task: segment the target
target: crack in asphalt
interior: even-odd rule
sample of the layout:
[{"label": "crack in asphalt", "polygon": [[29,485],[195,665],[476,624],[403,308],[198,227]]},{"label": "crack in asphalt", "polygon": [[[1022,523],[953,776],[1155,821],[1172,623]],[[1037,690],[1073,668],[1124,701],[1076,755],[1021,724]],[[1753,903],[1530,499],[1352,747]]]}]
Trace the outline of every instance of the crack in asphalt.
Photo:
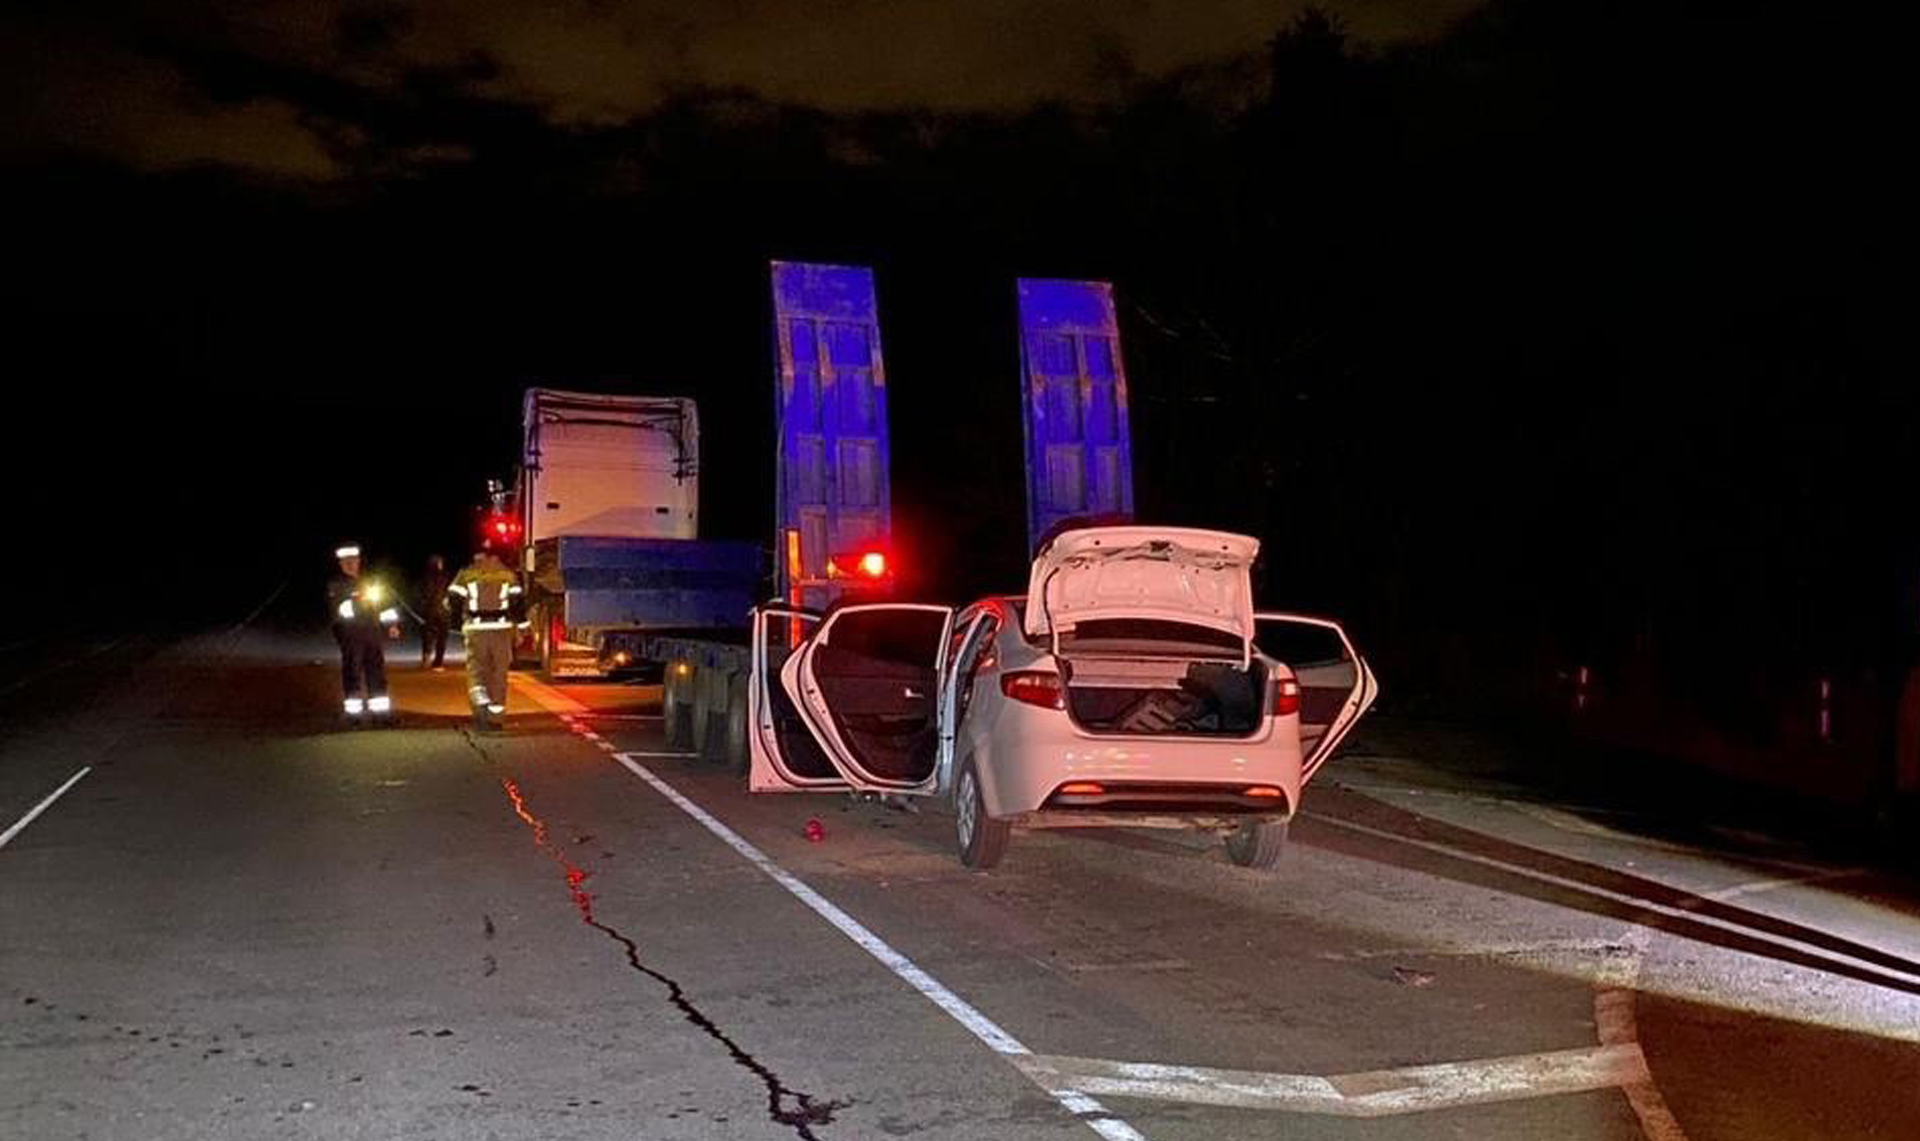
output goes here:
[{"label": "crack in asphalt", "polygon": [[[546,823],[531,810],[516,781],[504,776],[500,781],[517,817],[532,830],[535,845],[562,868],[573,904],[585,923],[621,946],[629,967],[666,987],[668,1000],[688,1022],[722,1046],[732,1062],[751,1074],[766,1088],[768,1117],[773,1122],[791,1128],[801,1141],[821,1141],[812,1127],[831,1124],[835,1113],[850,1103],[839,1100],[819,1100],[815,1095],[789,1088],[775,1072],[739,1045],[732,1037],[691,1001],[680,982],[643,962],[637,941],[596,917],[593,894],[583,886],[592,873],[575,865],[549,837]],[[462,735],[472,749],[491,764],[495,759],[465,730]]]}]

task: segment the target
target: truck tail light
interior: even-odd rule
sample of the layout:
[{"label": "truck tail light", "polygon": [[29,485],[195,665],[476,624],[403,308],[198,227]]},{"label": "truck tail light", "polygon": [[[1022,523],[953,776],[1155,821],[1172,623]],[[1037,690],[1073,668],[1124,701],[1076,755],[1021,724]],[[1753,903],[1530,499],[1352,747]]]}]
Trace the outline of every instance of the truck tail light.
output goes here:
[{"label": "truck tail light", "polygon": [[868,549],[855,552],[834,554],[829,557],[826,569],[827,577],[831,579],[854,578],[872,580],[887,579],[893,570],[888,552],[877,549]]},{"label": "truck tail light", "polygon": [[1289,677],[1272,679],[1268,712],[1270,716],[1283,716],[1299,712],[1301,692],[1297,679]]},{"label": "truck tail light", "polygon": [[496,512],[489,515],[483,524],[483,543],[500,547],[518,546],[524,529],[518,518],[504,513]]},{"label": "truck tail light", "polygon": [[1003,694],[1009,698],[1030,705],[1058,710],[1066,709],[1064,686],[1058,674],[1045,671],[1023,670],[1001,674],[1000,683]]}]

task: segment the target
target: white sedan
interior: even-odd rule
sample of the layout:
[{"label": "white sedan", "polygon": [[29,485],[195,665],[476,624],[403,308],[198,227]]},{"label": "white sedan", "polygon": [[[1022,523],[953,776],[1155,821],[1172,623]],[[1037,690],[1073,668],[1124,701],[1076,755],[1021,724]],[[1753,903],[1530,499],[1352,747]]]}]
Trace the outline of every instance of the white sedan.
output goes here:
[{"label": "white sedan", "polygon": [[1195,529],[1123,526],[1067,530],[1042,548],[1034,561],[1027,595],[986,598],[964,608],[914,603],[861,603],[820,613],[777,605],[760,608],[754,618],[754,675],[749,690],[750,788],[757,792],[851,789],[895,795],[951,797],[960,861],[981,869],[999,862],[1012,829],[1102,826],[1198,828],[1222,834],[1233,862],[1263,869],[1277,862],[1304,786],[1378,694],[1372,674],[1338,623],[1306,616],[1254,612],[1249,573],[1259,542],[1246,536]]}]

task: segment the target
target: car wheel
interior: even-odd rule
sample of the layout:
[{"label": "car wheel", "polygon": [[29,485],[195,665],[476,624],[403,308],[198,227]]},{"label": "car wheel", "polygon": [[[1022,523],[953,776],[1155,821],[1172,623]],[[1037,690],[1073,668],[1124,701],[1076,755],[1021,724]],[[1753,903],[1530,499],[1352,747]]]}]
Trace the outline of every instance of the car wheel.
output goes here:
[{"label": "car wheel", "polygon": [[961,864],[969,869],[984,870],[996,866],[1003,856],[1011,828],[1006,822],[992,819],[987,814],[973,759],[969,757],[961,765],[955,779],[954,802],[958,853]]},{"label": "car wheel", "polygon": [[1227,835],[1225,843],[1229,857],[1236,866],[1258,869],[1270,869],[1276,866],[1285,848],[1288,834],[1288,820],[1268,822],[1247,822]]}]

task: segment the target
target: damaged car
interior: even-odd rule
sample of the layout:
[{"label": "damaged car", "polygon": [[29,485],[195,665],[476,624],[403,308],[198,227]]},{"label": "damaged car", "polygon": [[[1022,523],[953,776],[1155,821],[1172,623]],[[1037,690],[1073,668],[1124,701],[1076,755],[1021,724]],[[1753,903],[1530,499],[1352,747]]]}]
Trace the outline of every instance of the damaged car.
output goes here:
[{"label": "damaged car", "polygon": [[1251,536],[1188,528],[1106,526],[1064,531],[1043,545],[1033,561],[1026,595],[989,597],[962,608],[911,602],[860,602],[820,612],[775,603],[755,610],[749,712],[750,788],[756,792],[841,790],[944,799],[952,806],[958,859],[968,868],[992,868],[1017,829],[1103,827],[1198,829],[1219,835],[1232,862],[1257,869],[1276,865],[1306,785],[1377,696],[1376,679],[1339,624],[1327,619],[1254,610],[1250,570],[1260,546]]}]

